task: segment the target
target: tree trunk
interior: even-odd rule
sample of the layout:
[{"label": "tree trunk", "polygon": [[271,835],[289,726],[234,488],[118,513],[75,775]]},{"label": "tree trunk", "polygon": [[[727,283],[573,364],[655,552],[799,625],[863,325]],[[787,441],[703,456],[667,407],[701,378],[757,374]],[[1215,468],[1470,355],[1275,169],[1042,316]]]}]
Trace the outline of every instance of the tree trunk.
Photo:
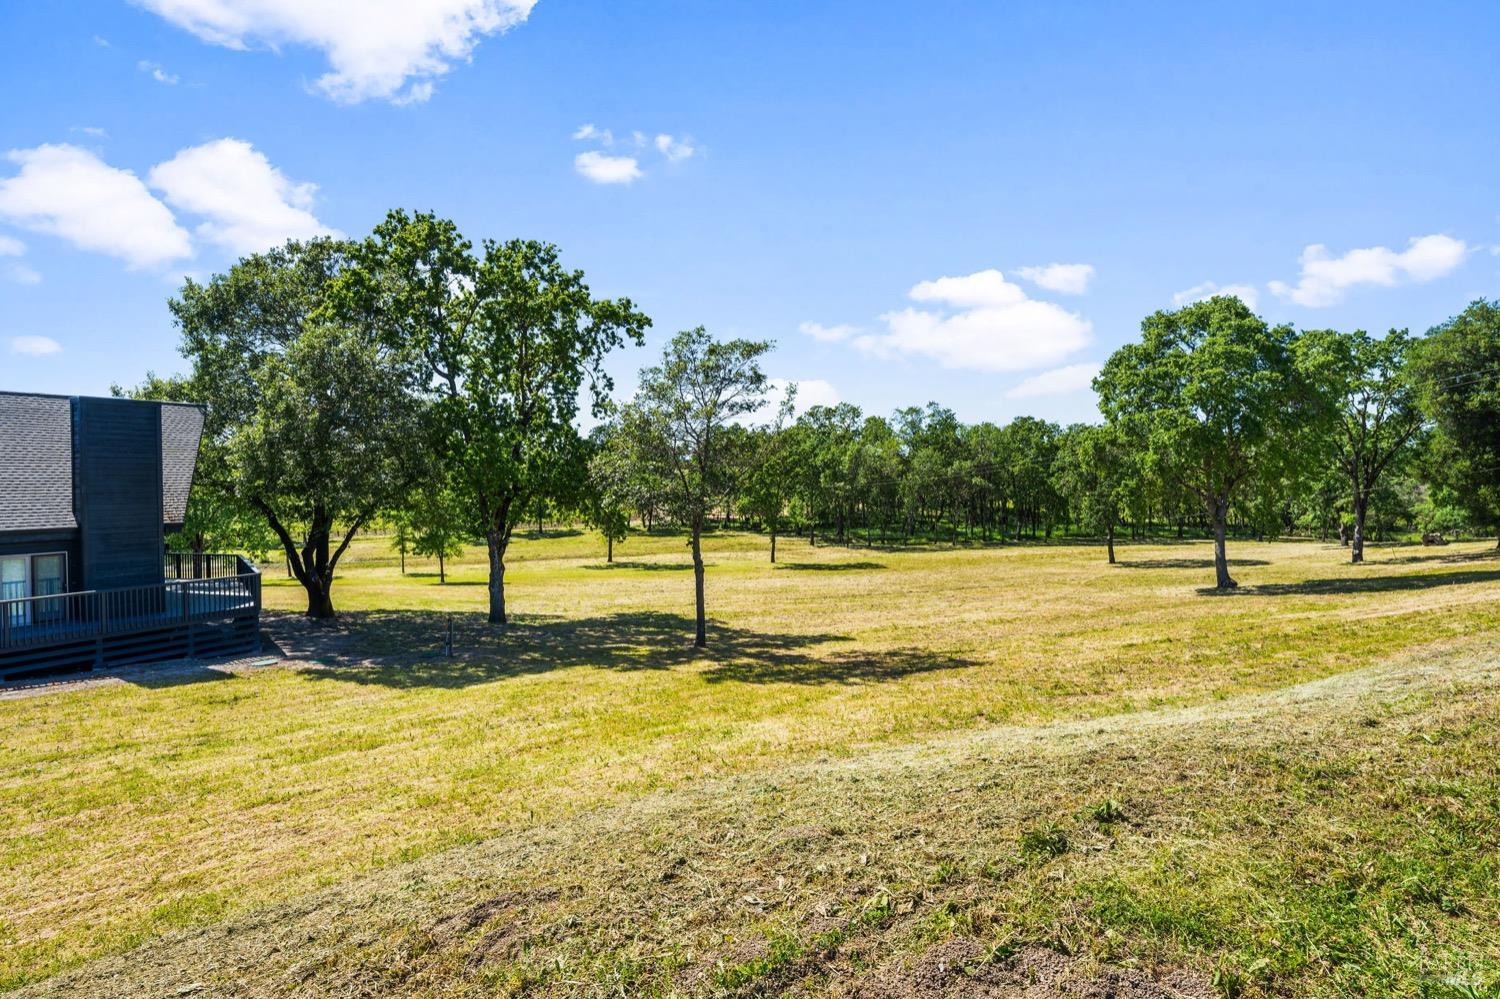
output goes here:
[{"label": "tree trunk", "polygon": [[327,620],[335,618],[336,614],[331,599],[331,587],[315,577],[309,577],[309,582],[304,584],[308,599],[307,617],[318,620]]},{"label": "tree trunk", "polygon": [[777,533],[774,527],[770,530],[770,562],[775,565],[776,562]]},{"label": "tree trunk", "polygon": [[607,536],[607,563],[612,564],[613,560],[613,540],[612,536]]},{"label": "tree trunk", "polygon": [[488,622],[504,626],[507,622],[504,587],[504,557],[507,540],[501,530],[491,529],[487,534],[489,562],[489,607]]},{"label": "tree trunk", "polygon": [[1365,524],[1368,501],[1368,497],[1362,494],[1356,494],[1354,501],[1354,523],[1351,550],[1351,564],[1358,564],[1364,561]]},{"label": "tree trunk", "polygon": [[1214,499],[1210,504],[1214,535],[1214,555],[1216,579],[1216,588],[1223,590],[1235,588],[1239,584],[1229,575],[1226,553],[1226,544],[1228,501],[1224,499]]},{"label": "tree trunk", "polygon": [[440,552],[438,556],[440,575],[440,585],[446,584],[445,563],[445,558],[444,554]]},{"label": "tree trunk", "polygon": [[701,542],[702,522],[700,517],[695,517],[692,526],[692,551],[695,585],[696,625],[694,646],[698,648],[706,648],[706,627],[704,573],[704,565],[701,552]]},{"label": "tree trunk", "polygon": [[400,551],[400,572],[403,577],[406,573],[406,552],[404,546]]},{"label": "tree trunk", "polygon": [[1116,564],[1115,541],[1115,526],[1113,522],[1108,525],[1107,536],[1107,541],[1108,563],[1112,565]]}]

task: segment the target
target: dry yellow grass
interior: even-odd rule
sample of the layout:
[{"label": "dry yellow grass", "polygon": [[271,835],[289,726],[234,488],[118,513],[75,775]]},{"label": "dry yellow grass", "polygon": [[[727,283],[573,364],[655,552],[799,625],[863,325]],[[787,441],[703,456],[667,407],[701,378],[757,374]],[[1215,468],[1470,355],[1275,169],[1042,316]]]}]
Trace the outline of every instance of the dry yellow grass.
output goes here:
[{"label": "dry yellow grass", "polygon": [[[626,563],[605,569],[593,538],[573,537],[520,543],[509,581],[519,625],[501,637],[482,625],[483,571],[474,560],[458,565],[447,587],[431,576],[401,577],[377,542],[363,544],[335,592],[345,629],[307,629],[292,615],[271,622],[273,632],[305,667],[179,676],[1,702],[0,984],[28,981],[176,928],[211,923],[403,860],[699,782],[816,760],[856,759],[874,749],[1005,723],[1029,725],[1215,700],[1337,674],[1419,646],[1493,629],[1500,617],[1500,565],[1487,545],[1374,550],[1371,564],[1350,568],[1336,547],[1295,543],[1234,546],[1241,592],[1210,595],[1206,545],[1127,546],[1113,569],[1092,546],[890,552],[784,544],[781,566],[767,565],[761,539],[731,534],[710,544],[711,651],[701,657],[688,648],[691,583],[680,538],[634,538],[616,552]],[[446,611],[457,616],[458,658],[435,658]],[[273,580],[267,605],[294,610],[299,591]]]}]

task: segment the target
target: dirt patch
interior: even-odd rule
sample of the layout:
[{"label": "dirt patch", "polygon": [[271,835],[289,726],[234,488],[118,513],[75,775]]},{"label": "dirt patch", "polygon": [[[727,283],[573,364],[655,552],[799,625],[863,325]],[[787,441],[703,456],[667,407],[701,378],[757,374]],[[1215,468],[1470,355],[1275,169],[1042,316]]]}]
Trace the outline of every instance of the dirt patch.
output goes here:
[{"label": "dirt patch", "polygon": [[1207,978],[1179,970],[1158,978],[1140,970],[1112,967],[1038,947],[1028,947],[995,961],[990,950],[977,940],[962,938],[933,946],[912,962],[888,965],[857,985],[850,994],[850,999],[1211,999],[1215,994]]}]

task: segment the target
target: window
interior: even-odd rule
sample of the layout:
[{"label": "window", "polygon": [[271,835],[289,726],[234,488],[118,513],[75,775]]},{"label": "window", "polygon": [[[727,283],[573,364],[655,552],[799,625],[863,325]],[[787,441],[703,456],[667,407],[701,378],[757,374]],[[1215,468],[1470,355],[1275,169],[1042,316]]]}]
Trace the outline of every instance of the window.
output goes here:
[{"label": "window", "polygon": [[[31,597],[49,597],[66,592],[66,556],[60,552],[36,555],[0,556],[0,601],[16,601]],[[4,611],[8,624],[12,627],[21,627],[36,623],[46,623],[60,620],[64,613],[64,600],[35,600],[6,604]]]}]

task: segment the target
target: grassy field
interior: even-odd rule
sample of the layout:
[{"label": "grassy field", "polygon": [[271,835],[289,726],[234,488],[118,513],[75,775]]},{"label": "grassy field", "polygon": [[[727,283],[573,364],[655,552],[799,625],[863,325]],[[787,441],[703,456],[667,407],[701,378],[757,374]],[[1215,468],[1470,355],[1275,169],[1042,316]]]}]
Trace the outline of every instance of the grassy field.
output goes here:
[{"label": "grassy field", "polygon": [[[761,537],[716,535],[709,546],[710,651],[691,650],[691,574],[681,538],[633,537],[605,567],[597,538],[573,534],[519,542],[508,578],[517,625],[501,636],[483,624],[483,567],[464,560],[442,587],[425,563],[403,578],[382,542],[360,543],[335,594],[341,626],[313,629],[295,615],[301,591],[269,574],[269,629],[289,659],[284,667],[185,671],[0,702],[0,984],[75,994],[165,994],[190,984],[229,994],[758,994],[921,995],[923,953],[973,944],[953,966],[998,976],[1033,948],[1138,969],[1186,968],[1219,994],[1483,994],[1500,976],[1496,627],[1500,620],[1500,562],[1490,544],[1374,550],[1367,566],[1346,566],[1340,548],[1306,543],[1235,544],[1240,592],[1214,595],[1206,544],[1124,546],[1115,568],[1089,545],[896,551],[782,544],[780,565],[768,565]],[[451,614],[458,655],[436,654]]]}]

